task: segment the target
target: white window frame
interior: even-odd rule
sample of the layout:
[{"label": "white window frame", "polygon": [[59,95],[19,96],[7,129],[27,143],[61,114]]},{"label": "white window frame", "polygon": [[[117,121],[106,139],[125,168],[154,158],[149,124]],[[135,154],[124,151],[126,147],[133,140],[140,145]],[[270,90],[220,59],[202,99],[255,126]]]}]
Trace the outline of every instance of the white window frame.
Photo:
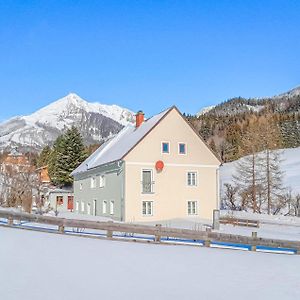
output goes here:
[{"label": "white window frame", "polygon": [[103,200],[102,203],[102,214],[107,214],[107,200]]},{"label": "white window frame", "polygon": [[[187,171],[186,176],[186,183],[188,187],[197,187],[198,185],[198,171]],[[195,174],[195,178],[194,183],[196,184],[189,184],[189,176],[190,172],[191,174]],[[191,178],[191,183],[193,183],[192,180]]]},{"label": "white window frame", "polygon": [[92,189],[96,188],[96,177],[94,176],[92,177],[91,178],[91,184],[90,185]]},{"label": "white window frame", "polygon": [[[179,142],[178,145],[178,154],[181,155],[187,155],[187,143],[183,142]],[[185,145],[185,153],[180,153],[180,145],[183,144]]]},{"label": "white window frame", "polygon": [[[154,183],[155,185],[154,176],[154,169],[152,168],[142,168],[141,171],[141,194],[153,194],[154,192]],[[143,192],[143,172],[146,171],[150,171],[151,173],[151,191],[149,192]]]},{"label": "white window frame", "polygon": [[[198,201],[196,200],[188,200],[187,203],[187,213],[189,216],[193,216],[198,215]],[[194,207],[191,206],[194,205]]]},{"label": "white window frame", "polygon": [[[161,144],[161,154],[164,155],[169,155],[171,151],[171,143],[168,141],[162,141]],[[168,144],[168,149],[169,151],[168,152],[164,152],[163,149],[163,144],[166,143]]]},{"label": "white window frame", "polygon": [[76,201],[75,205],[75,209],[78,213],[79,209],[79,201]]},{"label": "white window frame", "polygon": [[109,206],[110,211],[110,215],[114,215],[115,206],[115,202],[116,201],[112,200],[110,202],[110,208]]},{"label": "white window frame", "polygon": [[[143,200],[142,203],[142,216],[147,217],[153,216],[153,201],[145,200]],[[148,213],[148,209],[150,208],[150,213]],[[145,208],[145,212],[144,209],[144,203],[146,207]],[[148,206],[149,205],[151,206]]]},{"label": "white window frame", "polygon": [[90,215],[91,215],[91,204],[89,203],[87,203],[87,214]]},{"label": "white window frame", "polygon": [[84,212],[85,210],[85,202],[81,201],[81,212]]},{"label": "white window frame", "polygon": [[106,183],[106,180],[105,175],[99,175],[99,186],[100,188],[104,188]]}]

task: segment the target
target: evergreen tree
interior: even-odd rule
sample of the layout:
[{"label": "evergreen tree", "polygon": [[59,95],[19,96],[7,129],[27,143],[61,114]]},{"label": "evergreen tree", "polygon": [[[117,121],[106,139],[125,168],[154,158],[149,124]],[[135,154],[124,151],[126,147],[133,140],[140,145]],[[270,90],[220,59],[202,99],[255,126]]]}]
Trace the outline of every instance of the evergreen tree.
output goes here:
[{"label": "evergreen tree", "polygon": [[73,179],[70,175],[72,171],[76,168],[85,160],[87,156],[83,142],[82,138],[77,128],[73,126],[72,128],[68,130],[61,140],[59,150],[57,151],[56,162],[57,162],[56,169],[56,180],[58,184],[63,185],[70,185],[73,183]]},{"label": "evergreen tree", "polygon": [[49,163],[51,152],[51,148],[49,146],[45,146],[47,147],[44,147],[37,160],[37,166],[40,167],[47,166]]}]

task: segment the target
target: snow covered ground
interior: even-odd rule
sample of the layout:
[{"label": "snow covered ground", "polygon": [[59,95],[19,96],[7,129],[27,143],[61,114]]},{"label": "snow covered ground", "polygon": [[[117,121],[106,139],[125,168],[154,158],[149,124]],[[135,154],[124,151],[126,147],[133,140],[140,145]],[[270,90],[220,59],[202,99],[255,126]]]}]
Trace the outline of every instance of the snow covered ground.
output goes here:
[{"label": "snow covered ground", "polygon": [[[282,152],[282,158],[283,160],[281,164],[281,168],[284,173],[284,177],[283,180],[284,186],[292,188],[292,192],[295,194],[300,193],[300,147],[298,148],[294,148],[281,150]],[[226,183],[232,183],[232,176],[235,171],[235,167],[238,161],[233,162],[224,164],[220,169],[220,173],[221,187]]]},{"label": "snow covered ground", "polygon": [[300,299],[299,281],[300,257],[296,256],[201,248],[184,246],[169,246],[131,243],[91,239],[69,236],[36,232],[0,227],[0,291],[1,299],[12,300],[59,300],[128,299],[132,300],[139,299],[173,299],[212,299],[245,299],[273,299]]}]

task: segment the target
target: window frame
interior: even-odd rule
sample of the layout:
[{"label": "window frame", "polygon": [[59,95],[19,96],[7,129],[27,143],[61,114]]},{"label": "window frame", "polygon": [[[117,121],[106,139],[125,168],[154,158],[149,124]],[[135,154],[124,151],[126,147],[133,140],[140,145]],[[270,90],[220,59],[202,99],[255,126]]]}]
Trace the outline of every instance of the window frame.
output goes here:
[{"label": "window frame", "polygon": [[[152,168],[142,168],[141,171],[141,194],[154,194],[154,186],[155,182],[154,177],[154,169]],[[143,187],[143,172],[145,171],[150,171],[151,173],[151,191],[149,192],[144,192]]]},{"label": "window frame", "polygon": [[[198,171],[190,170],[192,171],[187,171],[186,174],[186,185],[189,187],[198,187]],[[189,183],[189,176],[190,172],[191,174],[195,174],[195,184],[190,184]],[[191,183],[192,183],[192,179],[191,178]]]},{"label": "window frame", "polygon": [[81,208],[80,206],[81,210],[79,211],[84,212],[85,212],[85,202],[83,201],[81,201]]},{"label": "window frame", "polygon": [[109,213],[110,215],[114,215],[115,211],[115,201],[114,200],[110,200],[109,205]]},{"label": "window frame", "polygon": [[99,176],[99,186],[100,188],[104,188],[106,184],[106,178],[104,174],[100,175]]},{"label": "window frame", "polygon": [[[162,141],[161,144],[161,154],[165,155],[169,155],[170,153],[170,151],[171,145],[169,141]],[[163,150],[163,146],[164,144],[168,144],[168,152],[164,152]]]},{"label": "window frame", "polygon": [[107,214],[107,200],[103,200],[102,203],[102,214]]},{"label": "window frame", "polygon": [[[150,217],[154,215],[153,210],[154,204],[152,200],[142,200],[142,216],[145,217]],[[149,215],[148,211],[149,207],[151,211]],[[145,204],[145,214],[144,211],[144,202]],[[147,206],[147,204],[150,204],[150,207]]]},{"label": "window frame", "polygon": [[90,185],[91,189],[95,189],[97,185],[97,180],[95,176],[92,176],[91,179]]},{"label": "window frame", "polygon": [[[198,201],[196,200],[188,200],[187,203],[187,215],[190,216],[194,216],[198,215]],[[192,204],[196,204],[195,205],[193,208]]]},{"label": "window frame", "polygon": [[[183,142],[179,142],[178,145],[178,154],[181,155],[187,155],[187,143]],[[185,149],[185,152],[183,153],[180,152],[180,146],[183,145],[184,145]]]}]

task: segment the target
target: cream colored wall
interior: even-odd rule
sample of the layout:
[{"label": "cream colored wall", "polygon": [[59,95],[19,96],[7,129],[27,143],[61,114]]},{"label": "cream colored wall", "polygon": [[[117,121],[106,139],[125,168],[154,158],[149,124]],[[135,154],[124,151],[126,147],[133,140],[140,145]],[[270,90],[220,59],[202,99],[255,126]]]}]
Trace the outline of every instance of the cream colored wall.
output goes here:
[{"label": "cream colored wall", "polygon": [[[199,138],[182,118],[174,108],[147,137],[125,157],[125,221],[148,221],[165,220],[175,218],[182,218],[189,217],[187,213],[187,201],[197,201],[198,209],[198,214],[199,218],[212,219],[212,210],[218,207],[218,193],[217,170],[220,163],[203,142]],[[153,180],[155,181],[153,194],[141,194],[141,175],[142,169],[152,168],[154,176]],[[187,186],[187,171],[196,171],[198,174],[198,185],[194,187]],[[142,201],[153,201],[153,216],[142,216]],[[161,154],[161,141],[170,142],[170,154]],[[178,142],[186,143],[187,147],[187,155],[182,155],[178,154]],[[162,160],[165,166],[162,172],[155,171],[155,161]]]}]

